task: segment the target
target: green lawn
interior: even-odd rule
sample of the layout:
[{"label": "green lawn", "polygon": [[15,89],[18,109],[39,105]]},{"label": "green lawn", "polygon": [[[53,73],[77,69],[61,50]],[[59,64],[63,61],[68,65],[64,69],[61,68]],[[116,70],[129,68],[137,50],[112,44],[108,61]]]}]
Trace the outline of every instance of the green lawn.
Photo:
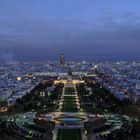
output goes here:
[{"label": "green lawn", "polygon": [[68,101],[75,101],[75,97],[73,96],[64,96],[64,100],[65,102]]},{"label": "green lawn", "polygon": [[[76,101],[75,97],[73,96],[64,96],[64,99],[62,108],[62,112],[77,112]],[[67,91],[64,93],[69,94],[75,94],[74,91],[75,91],[74,88],[68,87],[64,90]]]},{"label": "green lawn", "polygon": [[62,111],[65,112],[76,112],[77,110],[75,97],[65,97],[63,102]]},{"label": "green lawn", "polygon": [[75,103],[73,102],[71,102],[67,103],[69,102],[64,102],[62,108],[62,112],[77,112],[77,108]]},{"label": "green lawn", "polygon": [[59,129],[58,132],[57,140],[81,140],[81,133],[80,129]]},{"label": "green lawn", "polygon": [[[57,140],[82,140],[81,135],[81,130],[79,129],[59,129],[58,131]],[[75,112],[79,111],[77,109],[76,103],[76,99],[75,96],[64,96],[64,99],[62,107],[62,112]],[[74,88],[68,87],[65,89],[65,94],[69,94],[74,95],[75,93],[75,92]]]},{"label": "green lawn", "polygon": [[65,90],[65,94],[75,94],[75,91],[73,87],[66,87]]}]

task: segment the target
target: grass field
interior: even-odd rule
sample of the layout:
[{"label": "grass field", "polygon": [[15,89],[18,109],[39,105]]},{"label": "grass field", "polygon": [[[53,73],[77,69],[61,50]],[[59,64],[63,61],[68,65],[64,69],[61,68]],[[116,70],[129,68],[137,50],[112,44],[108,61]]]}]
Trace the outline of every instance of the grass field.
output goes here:
[{"label": "grass field", "polygon": [[75,91],[73,87],[66,87],[65,90],[65,94],[75,94]]},{"label": "grass field", "polygon": [[68,102],[71,101],[75,101],[75,97],[73,96],[65,96],[64,99],[65,103],[67,100]]},{"label": "grass field", "polygon": [[[64,99],[62,107],[62,112],[77,112],[76,99],[74,96],[65,96]],[[70,94],[71,95],[75,94],[75,91],[73,87],[66,87],[65,90],[65,94]]]},{"label": "grass field", "polygon": [[64,103],[62,107],[62,112],[77,112],[77,108],[75,104],[74,106],[74,104],[70,102],[68,105],[68,103]]},{"label": "grass field", "polygon": [[81,133],[80,129],[59,129],[58,132],[57,140],[81,140]]},{"label": "grass field", "polygon": [[75,97],[65,97],[63,102],[62,111],[63,112],[76,112],[77,110]]},{"label": "grass field", "polygon": [[[82,140],[81,135],[81,130],[79,129],[59,129],[58,131],[57,140]],[[75,112],[79,111],[77,109],[76,101],[76,97],[74,96],[64,96],[64,98],[62,108],[62,112]],[[75,92],[74,88],[68,87],[66,88],[65,89],[65,94],[74,95],[75,93]]]}]

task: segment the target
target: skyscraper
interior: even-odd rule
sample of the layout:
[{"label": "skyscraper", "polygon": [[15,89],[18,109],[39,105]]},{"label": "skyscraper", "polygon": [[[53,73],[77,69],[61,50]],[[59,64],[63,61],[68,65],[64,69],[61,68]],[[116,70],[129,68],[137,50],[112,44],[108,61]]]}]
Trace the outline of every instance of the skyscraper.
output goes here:
[{"label": "skyscraper", "polygon": [[140,90],[140,76],[138,76],[136,84],[136,89],[139,90]]},{"label": "skyscraper", "polygon": [[65,58],[64,54],[60,54],[60,65],[63,66],[65,62]]}]

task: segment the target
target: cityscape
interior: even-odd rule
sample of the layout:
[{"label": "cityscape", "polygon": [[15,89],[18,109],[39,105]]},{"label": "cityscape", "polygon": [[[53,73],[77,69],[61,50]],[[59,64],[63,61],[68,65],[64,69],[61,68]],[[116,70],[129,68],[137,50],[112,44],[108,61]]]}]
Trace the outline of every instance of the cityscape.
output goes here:
[{"label": "cityscape", "polygon": [[140,140],[140,7],[140,0],[39,0],[0,0],[0,140]]},{"label": "cityscape", "polygon": [[90,62],[84,61],[80,62],[68,61],[65,60],[65,54],[60,54],[60,57],[58,61],[22,62],[12,61],[0,65],[0,72],[1,76],[0,83],[0,89],[1,93],[0,106],[1,119],[0,126],[0,139],[11,140],[17,139],[22,140],[26,139],[29,140],[37,140],[41,139],[46,140],[64,140],[68,139],[79,140],[94,140],[98,139],[103,140],[105,139],[110,140],[116,139],[120,140],[125,139],[139,139],[140,117],[140,77],[139,72],[140,66],[140,62],[131,61],[133,62],[124,61],[112,62],[107,61],[103,62]]}]

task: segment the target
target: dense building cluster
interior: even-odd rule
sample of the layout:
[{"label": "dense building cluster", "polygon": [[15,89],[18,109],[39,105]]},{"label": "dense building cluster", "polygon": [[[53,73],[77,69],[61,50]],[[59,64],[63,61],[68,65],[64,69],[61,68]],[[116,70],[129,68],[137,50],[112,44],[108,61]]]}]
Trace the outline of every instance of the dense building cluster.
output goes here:
[{"label": "dense building cluster", "polygon": [[116,97],[120,99],[129,98],[135,103],[139,103],[140,101],[140,70],[139,72],[140,66],[140,62],[125,62],[121,61],[123,62],[110,62],[100,63],[97,68],[96,71],[98,75],[98,77],[102,84],[112,92]]},{"label": "dense building cluster", "polygon": [[2,64],[1,62],[0,67],[0,98],[3,100],[7,100],[9,104],[13,104],[17,98],[20,98],[28,92],[30,92],[34,87],[36,85],[45,77],[42,76],[57,76],[61,77],[67,75],[67,71],[71,70],[71,73],[76,76],[92,76],[94,75],[96,79],[97,80],[113,93],[115,96],[121,100],[125,98],[128,98],[135,103],[139,103],[140,95],[140,71],[139,73],[140,63],[138,62],[88,62],[84,61],[80,62],[72,62],[74,61],[65,62],[63,66],[63,68],[59,61],[37,62],[17,62],[13,61],[15,62],[10,62]]},{"label": "dense building cluster", "polygon": [[9,104],[14,104],[16,99],[19,98],[20,98],[28,92],[30,92],[40,81],[44,79],[44,76],[48,77],[49,76],[56,76],[60,75],[60,76],[68,74],[67,73],[67,71],[69,68],[70,65],[75,72],[75,73],[84,72],[88,69],[87,66],[87,64],[80,63],[68,62],[62,69],[58,61],[54,62],[56,61],[50,62],[52,61],[44,62],[19,62],[11,61],[13,62],[9,62],[2,64],[1,62],[0,67],[0,98],[3,100],[7,100]]},{"label": "dense building cluster", "polygon": [[0,86],[0,137],[4,140],[9,139],[13,140],[17,139],[22,140],[37,140],[41,139],[54,140],[63,140],[68,139],[79,140],[84,139],[91,140],[89,139],[110,140],[127,140],[131,138],[138,140],[139,138],[139,122],[140,118],[139,93],[140,88],[139,75],[139,69],[140,63],[136,62],[88,62],[84,61],[80,62],[66,61],[62,64],[58,61],[46,61],[42,62],[10,62],[0,65],[0,73],[1,77],[0,82],[1,82]]}]

